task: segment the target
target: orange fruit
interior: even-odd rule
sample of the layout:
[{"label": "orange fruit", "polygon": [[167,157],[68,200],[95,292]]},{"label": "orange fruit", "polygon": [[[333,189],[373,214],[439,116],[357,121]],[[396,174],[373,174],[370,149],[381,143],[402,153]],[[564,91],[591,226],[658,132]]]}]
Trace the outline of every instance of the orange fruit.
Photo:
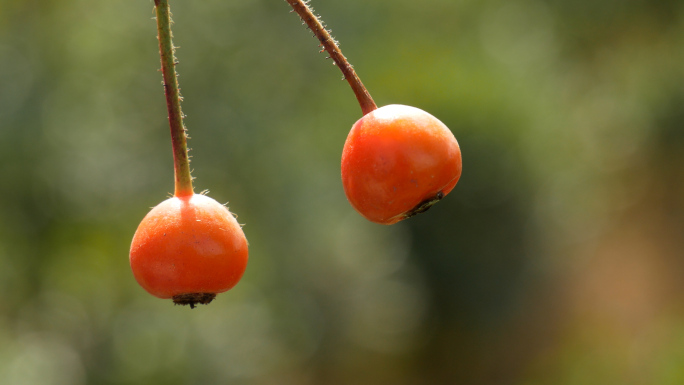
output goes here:
[{"label": "orange fruit", "polygon": [[418,108],[402,105],[387,105],[365,115],[354,124],[346,140],[343,151],[341,171],[344,190],[349,202],[359,213],[372,222],[389,225],[425,211],[451,191],[459,180],[462,169],[461,151],[454,135],[442,122],[430,114]]},{"label": "orange fruit", "polygon": [[192,308],[197,303],[208,303],[219,293],[227,291],[237,284],[245,271],[248,259],[248,244],[242,229],[231,212],[212,198],[198,194],[179,197],[173,197],[164,201],[152,209],[144,218],[137,229],[132,241],[130,252],[130,264],[137,282],[152,295],[161,298],[173,298],[177,304],[189,304]]}]

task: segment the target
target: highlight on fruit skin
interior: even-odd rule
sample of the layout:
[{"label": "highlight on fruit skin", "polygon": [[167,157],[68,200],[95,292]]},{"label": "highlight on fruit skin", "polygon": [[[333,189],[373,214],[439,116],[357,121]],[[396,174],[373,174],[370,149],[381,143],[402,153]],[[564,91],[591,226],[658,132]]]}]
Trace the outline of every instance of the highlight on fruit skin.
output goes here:
[{"label": "highlight on fruit skin", "polygon": [[227,291],[236,285],[245,271],[248,259],[248,244],[243,231],[232,213],[224,206],[213,199],[201,194],[193,194],[185,196],[169,198],[152,209],[144,218],[137,229],[132,241],[129,259],[136,281],[147,291],[154,296],[165,299],[172,298],[176,304],[189,305],[193,308],[197,303],[206,304],[212,301],[216,294]]},{"label": "highlight on fruit skin", "polygon": [[449,193],[456,185],[461,175],[462,167],[461,151],[454,135],[442,122],[430,114],[418,108],[402,105],[387,105],[365,115],[354,124],[347,138],[343,149],[341,173],[345,194],[355,210],[372,222],[390,225],[425,211]]}]

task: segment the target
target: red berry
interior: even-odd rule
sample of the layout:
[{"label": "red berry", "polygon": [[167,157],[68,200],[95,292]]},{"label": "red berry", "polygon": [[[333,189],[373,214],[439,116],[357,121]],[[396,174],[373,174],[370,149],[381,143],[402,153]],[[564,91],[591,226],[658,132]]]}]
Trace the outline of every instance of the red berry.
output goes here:
[{"label": "red berry", "polygon": [[190,304],[192,308],[197,303],[209,303],[217,294],[231,289],[241,278],[245,270],[248,258],[248,244],[242,229],[231,212],[215,200],[204,195],[195,194],[179,197],[173,197],[161,203],[150,211],[141,222],[133,238],[130,253],[130,263],[135,277],[139,284],[151,294],[160,298],[173,298],[177,304]]},{"label": "red berry", "polygon": [[425,211],[452,190],[460,178],[462,167],[460,148],[452,132],[439,120],[425,111],[413,107],[401,105],[387,105],[365,115],[354,124],[345,142],[342,157],[342,181],[347,198],[353,207],[370,221],[389,225]]}]

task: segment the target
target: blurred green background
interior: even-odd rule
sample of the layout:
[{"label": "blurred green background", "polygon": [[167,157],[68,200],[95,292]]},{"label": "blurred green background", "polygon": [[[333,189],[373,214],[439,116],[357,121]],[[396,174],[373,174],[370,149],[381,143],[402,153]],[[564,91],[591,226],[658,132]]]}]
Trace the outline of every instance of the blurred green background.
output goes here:
[{"label": "blurred green background", "polygon": [[464,174],[453,192],[429,212],[390,227],[367,223],[345,200],[338,166],[346,133],[362,113],[339,71],[316,48],[317,41],[283,0],[238,0],[171,1],[180,77],[197,191],[205,190],[237,214],[250,243],[250,262],[242,282],[209,305],[192,310],[152,297],[137,285],[128,266],[128,248],[136,227],[148,210],[173,192],[172,158],[161,79],[152,1],[0,0],[0,382],[4,385],[175,384],[384,384],[407,385],[476,384],[684,384],[684,3],[680,0],[314,0],[313,7],[321,14],[378,104],[409,104],[433,113],[452,129],[463,150]]}]

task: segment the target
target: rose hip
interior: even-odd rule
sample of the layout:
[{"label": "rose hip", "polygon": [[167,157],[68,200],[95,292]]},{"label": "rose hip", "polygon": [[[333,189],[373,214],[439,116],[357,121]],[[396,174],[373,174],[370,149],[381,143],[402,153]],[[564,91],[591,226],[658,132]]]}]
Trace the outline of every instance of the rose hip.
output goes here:
[{"label": "rose hip", "polygon": [[343,185],[347,198],[355,209],[370,221],[389,225],[423,212],[445,196],[453,189],[461,175],[461,152],[455,137],[447,127],[435,117],[420,109],[402,105],[387,105],[365,115],[354,124],[343,147],[341,170]]}]

